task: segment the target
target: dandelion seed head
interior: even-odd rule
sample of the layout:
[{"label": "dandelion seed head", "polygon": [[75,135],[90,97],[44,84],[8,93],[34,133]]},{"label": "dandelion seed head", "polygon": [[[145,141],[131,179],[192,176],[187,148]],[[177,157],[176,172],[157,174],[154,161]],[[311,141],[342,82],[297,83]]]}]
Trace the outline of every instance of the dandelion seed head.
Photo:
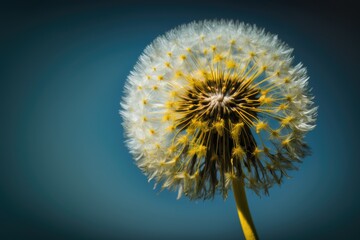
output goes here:
[{"label": "dandelion seed head", "polygon": [[218,191],[226,198],[230,182],[235,178],[243,178],[248,187],[258,193],[263,192],[268,193],[268,189],[275,184],[280,184],[288,170],[296,169],[296,165],[310,152],[304,140],[305,134],[314,128],[317,111],[308,87],[308,78],[306,70],[301,64],[293,64],[292,49],[278,39],[276,35],[269,34],[253,25],[229,21],[203,21],[183,25],[159,37],[145,49],[128,78],[120,110],[127,139],[126,143],[137,164],[148,177],[166,188],[178,191],[178,198],[183,194],[191,199],[212,198]]}]

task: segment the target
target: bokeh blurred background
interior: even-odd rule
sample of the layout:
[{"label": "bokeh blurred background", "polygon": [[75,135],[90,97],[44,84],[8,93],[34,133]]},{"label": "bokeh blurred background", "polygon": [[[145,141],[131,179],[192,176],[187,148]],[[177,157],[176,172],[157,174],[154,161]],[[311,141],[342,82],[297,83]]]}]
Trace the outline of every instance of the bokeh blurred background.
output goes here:
[{"label": "bokeh blurred background", "polygon": [[249,204],[261,239],[359,239],[359,185],[360,181],[359,134],[359,27],[356,23],[356,8],[345,1],[327,1],[323,4],[267,1],[262,2],[220,1],[183,1],[179,2],[165,1],[93,1],[52,3],[35,1],[3,3],[0,8],[0,79],[1,83],[0,204],[0,239],[242,239],[242,235],[232,194],[225,202],[219,195],[213,200],[192,202],[185,198],[176,201],[176,193],[156,190],[135,165],[124,144],[123,130],[118,112],[126,78],[144,48],[157,36],[180,24],[206,19],[232,19],[254,24],[276,34],[294,49],[295,62],[302,62],[307,67],[316,103],[319,107],[318,127],[306,137],[314,154],[305,159],[298,172],[291,172],[292,177],[281,186],[272,188],[269,196],[258,197],[248,190]]}]

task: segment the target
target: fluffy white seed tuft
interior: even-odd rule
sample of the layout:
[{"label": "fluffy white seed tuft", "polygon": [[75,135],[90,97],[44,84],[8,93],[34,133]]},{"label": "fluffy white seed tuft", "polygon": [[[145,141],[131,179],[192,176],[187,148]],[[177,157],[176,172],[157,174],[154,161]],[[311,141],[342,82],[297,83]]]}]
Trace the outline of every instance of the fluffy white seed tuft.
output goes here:
[{"label": "fluffy white seed tuft", "polygon": [[247,185],[256,192],[263,189],[266,193],[274,183],[280,184],[287,171],[296,168],[293,164],[298,162],[310,152],[303,140],[306,133],[315,127],[317,108],[313,106],[313,99],[307,86],[308,78],[305,68],[301,64],[293,65],[292,49],[278,39],[276,35],[269,34],[253,25],[229,21],[203,21],[183,25],[159,37],[145,49],[128,78],[125,88],[125,96],[122,101],[120,110],[127,139],[126,143],[137,164],[149,178],[161,183],[163,188],[178,190],[178,197],[184,194],[192,199],[213,197],[216,191],[220,191],[225,199],[232,177],[243,177]]}]

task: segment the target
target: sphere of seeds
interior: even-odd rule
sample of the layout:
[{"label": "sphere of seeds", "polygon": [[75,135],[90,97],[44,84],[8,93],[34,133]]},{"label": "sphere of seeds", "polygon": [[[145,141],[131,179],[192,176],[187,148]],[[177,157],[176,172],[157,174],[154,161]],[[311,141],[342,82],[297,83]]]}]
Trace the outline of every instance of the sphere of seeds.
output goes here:
[{"label": "sphere of seeds", "polygon": [[164,188],[178,191],[178,198],[183,194],[192,199],[213,197],[218,190],[226,198],[231,181],[236,178],[243,178],[248,187],[258,193],[262,190],[267,194],[269,188],[276,183],[280,184],[287,171],[296,168],[296,164],[310,152],[303,139],[307,131],[314,129],[317,108],[313,106],[313,99],[307,87],[308,77],[305,69],[301,64],[293,65],[292,49],[279,40],[276,35],[269,34],[252,25],[229,21],[202,21],[181,26],[159,37],[147,47],[129,76],[125,88],[125,96],[122,101],[120,110],[127,139],[126,143],[138,166],[148,176],[149,180],[153,179]]}]

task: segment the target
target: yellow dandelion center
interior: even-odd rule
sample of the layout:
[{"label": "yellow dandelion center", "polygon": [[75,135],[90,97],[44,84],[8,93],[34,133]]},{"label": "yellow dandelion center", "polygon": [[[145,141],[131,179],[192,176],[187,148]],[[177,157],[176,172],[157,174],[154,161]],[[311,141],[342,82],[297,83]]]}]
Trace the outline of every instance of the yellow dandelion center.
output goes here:
[{"label": "yellow dandelion center", "polygon": [[235,123],[240,121],[243,122],[248,122],[253,119],[256,114],[255,112],[251,110],[259,106],[258,96],[259,89],[249,87],[245,86],[244,81],[236,79],[227,79],[225,80],[219,79],[209,80],[198,83],[186,92],[187,93],[180,102],[178,111],[183,112],[188,112],[188,118],[207,122],[209,126],[223,119],[226,123],[230,122]]},{"label": "yellow dandelion center", "polygon": [[[200,172],[199,176],[200,178],[199,184],[206,188],[203,184],[210,180],[209,192],[215,191],[218,181],[218,173],[219,167],[221,173],[232,172],[236,172],[241,175],[241,161],[246,161],[246,165],[250,166],[250,162],[256,165],[257,157],[256,153],[257,146],[251,133],[250,128],[255,122],[257,114],[255,109],[260,106],[259,96],[260,88],[252,87],[246,79],[230,77],[226,78],[219,78],[210,78],[203,81],[194,81],[186,91],[185,94],[181,95],[177,105],[176,112],[181,113],[183,117],[177,120],[177,129],[188,129],[192,136],[184,135],[178,138],[178,144],[184,145],[184,149],[188,149],[191,157],[186,164],[185,169],[189,175]],[[202,148],[203,152],[197,152],[197,148]],[[199,128],[202,124],[204,128]]]}]

